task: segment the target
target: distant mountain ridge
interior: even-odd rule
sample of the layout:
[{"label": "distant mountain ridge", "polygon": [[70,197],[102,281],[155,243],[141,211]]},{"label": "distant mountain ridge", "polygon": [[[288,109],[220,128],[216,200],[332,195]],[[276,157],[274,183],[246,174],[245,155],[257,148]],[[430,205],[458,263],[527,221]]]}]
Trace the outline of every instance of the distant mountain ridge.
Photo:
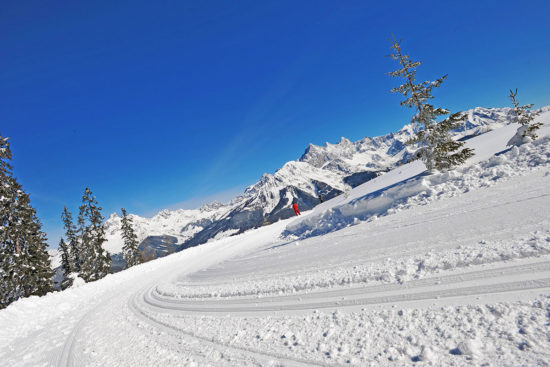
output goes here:
[{"label": "distant mountain ridge", "polygon": [[[244,193],[225,204],[214,202],[193,210],[164,210],[151,218],[145,218],[131,214],[138,238],[141,243],[140,248],[148,258],[160,257],[186,248],[262,226],[294,215],[290,205],[295,199],[302,211],[310,209],[319,204],[318,191],[327,200],[367,181],[398,165],[406,162],[411,158],[414,148],[404,144],[414,133],[414,129],[409,123],[397,132],[375,137],[367,137],[355,142],[342,138],[338,143],[321,146],[310,144],[300,158],[286,163],[273,174],[264,174],[257,183],[247,188]],[[463,127],[458,129],[454,133],[457,138],[465,139],[505,125],[510,121],[511,108],[485,108],[479,107],[464,112],[468,117]],[[123,266],[121,254],[122,242],[120,227],[120,217],[116,214],[112,214],[105,223],[107,241],[104,246],[114,257],[114,268]],[[542,110],[549,111],[550,106],[545,106]]]}]

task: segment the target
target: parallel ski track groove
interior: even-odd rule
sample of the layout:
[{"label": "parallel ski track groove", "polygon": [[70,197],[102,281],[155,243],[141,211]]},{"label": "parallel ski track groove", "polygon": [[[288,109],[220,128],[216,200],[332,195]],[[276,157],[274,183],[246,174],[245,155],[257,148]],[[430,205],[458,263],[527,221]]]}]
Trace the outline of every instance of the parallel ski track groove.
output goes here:
[{"label": "parallel ski track groove", "polygon": [[158,321],[139,308],[138,303],[138,299],[145,299],[143,293],[139,293],[129,299],[128,305],[135,315],[143,321],[152,326],[162,330],[175,338],[188,337],[195,339],[216,349],[228,350],[238,354],[243,354],[255,360],[275,360],[285,366],[336,366],[336,364],[328,364],[318,361],[311,361],[294,358],[280,354],[274,353],[268,353],[256,350],[252,348],[235,346],[214,341],[205,337],[198,336],[180,329],[171,325]]},{"label": "parallel ski track groove", "polygon": [[85,313],[76,324],[67,338],[64,344],[61,353],[57,356],[56,366],[67,366],[71,367],[74,366],[79,367],[83,365],[75,353],[75,348],[76,344],[75,342],[77,337],[92,314],[97,311],[98,308],[106,304],[111,301],[111,297],[106,297],[103,301]]},{"label": "parallel ski track groove", "polygon": [[[432,298],[445,298],[490,293],[502,293],[512,291],[550,287],[550,278],[543,277],[539,279],[507,282],[488,285],[460,287],[460,283],[468,281],[490,278],[497,278],[503,274],[510,275],[530,274],[550,271],[550,260],[541,262],[508,266],[437,277],[426,278],[408,282],[403,284],[390,284],[349,288],[287,296],[259,298],[241,298],[225,300],[210,301],[179,299],[159,294],[154,287],[144,295],[144,301],[150,305],[162,309],[195,312],[262,312],[292,310],[299,310],[381,304],[393,302],[413,301],[424,300]],[[432,285],[456,285],[451,289],[437,290],[375,297],[374,294],[386,291],[395,291],[401,289],[409,291]],[[367,296],[358,299],[324,302],[303,302],[308,300],[355,296],[363,294]],[[283,304],[275,305],[268,305],[274,302],[283,302]],[[294,302],[302,302],[301,305]]]}]

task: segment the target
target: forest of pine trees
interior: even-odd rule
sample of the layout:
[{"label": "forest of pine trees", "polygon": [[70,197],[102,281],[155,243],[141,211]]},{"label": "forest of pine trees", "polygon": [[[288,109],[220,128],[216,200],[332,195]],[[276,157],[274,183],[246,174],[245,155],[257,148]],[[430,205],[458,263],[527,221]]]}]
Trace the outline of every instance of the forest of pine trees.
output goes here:
[{"label": "forest of pine trees", "polygon": [[19,298],[34,295],[43,295],[53,290],[52,278],[54,274],[50,262],[49,256],[46,250],[47,246],[45,233],[41,229],[41,224],[37,218],[35,210],[30,204],[29,196],[25,192],[12,174],[10,162],[12,157],[8,139],[0,135],[0,287],[0,309],[5,307]]},{"label": "forest of pine trees", "polygon": [[421,159],[429,171],[437,170],[444,171],[462,163],[474,155],[473,150],[469,148],[462,148],[465,142],[453,140],[449,132],[461,126],[466,117],[458,113],[452,114],[439,123],[437,118],[451,114],[449,110],[436,107],[428,102],[433,99],[432,90],[440,86],[446,78],[446,75],[434,81],[416,82],[417,67],[421,65],[421,62],[411,60],[409,56],[401,51],[400,42],[394,38],[391,47],[393,51],[391,58],[399,62],[401,68],[388,74],[393,77],[400,77],[405,79],[405,83],[391,90],[392,93],[401,93],[405,98],[400,104],[416,110],[412,120],[413,125],[417,126],[417,135],[406,143],[419,146],[414,156]]},{"label": "forest of pine trees", "polygon": [[65,230],[65,235],[68,242],[62,239],[59,246],[62,257],[62,267],[64,278],[61,288],[65,288],[71,285],[73,280],[77,276],[87,282],[101,279],[109,273],[111,263],[111,259],[109,253],[101,247],[105,241],[105,231],[103,225],[104,218],[101,214],[101,210],[95,197],[89,188],[85,188],[76,225],[73,222],[72,215],[65,206],[62,214]]}]

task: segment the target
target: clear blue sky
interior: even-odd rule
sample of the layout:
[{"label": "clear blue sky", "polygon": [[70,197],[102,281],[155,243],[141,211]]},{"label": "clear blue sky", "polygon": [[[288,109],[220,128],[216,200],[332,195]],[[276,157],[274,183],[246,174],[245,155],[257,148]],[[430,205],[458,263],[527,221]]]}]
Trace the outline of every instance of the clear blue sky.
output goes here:
[{"label": "clear blue sky", "polygon": [[15,174],[31,198],[51,242],[58,243],[61,225],[60,216],[64,204],[76,214],[85,185],[90,187],[103,207],[105,217],[122,207],[135,214],[151,215],[161,208],[192,207],[215,198],[228,199],[259,179],[264,172],[272,172],[287,161],[297,159],[309,143],[336,142],[342,135],[352,140],[394,132],[410,120],[411,112],[399,106],[400,98],[388,91],[399,82],[385,75],[397,66],[387,56],[390,52],[388,38],[393,34],[402,39],[404,50],[423,63],[418,77],[429,80],[449,73],[448,79],[436,93],[435,104],[455,111],[481,106],[491,107],[508,106],[508,89],[519,87],[519,101],[537,106],[550,104],[550,1],[227,1],[2,1],[0,15],[0,133],[11,138]]}]

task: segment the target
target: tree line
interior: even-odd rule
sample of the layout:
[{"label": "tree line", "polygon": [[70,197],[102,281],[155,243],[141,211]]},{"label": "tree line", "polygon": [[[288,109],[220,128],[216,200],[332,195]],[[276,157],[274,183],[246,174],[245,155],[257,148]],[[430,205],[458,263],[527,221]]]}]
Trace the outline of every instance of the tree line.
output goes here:
[{"label": "tree line", "polygon": [[[47,238],[37,217],[35,209],[31,206],[29,196],[14,177],[11,164],[12,155],[8,138],[0,135],[0,310],[20,298],[35,295],[41,296],[54,290],[53,278],[55,274],[47,250]],[[71,213],[64,206],[62,218],[65,227],[66,241],[62,238],[59,244],[64,278],[62,288],[70,286],[75,278],[79,277],[88,282],[102,278],[109,273],[111,258],[102,246],[105,240],[104,219],[97,201],[90,190],[86,187],[82,200],[76,225],[73,222]],[[142,259],[138,247],[139,243],[133,228],[131,218],[127,216],[125,209],[122,209],[122,236],[124,241],[123,254],[128,267],[141,263]]]},{"label": "tree line", "polygon": [[[109,272],[112,260],[109,253],[103,248],[103,244],[106,240],[105,236],[104,219],[101,213],[102,208],[98,206],[96,198],[86,186],[82,199],[76,224],[74,224],[71,213],[65,206],[61,216],[65,230],[65,238],[61,238],[59,245],[59,250],[61,254],[61,266],[64,278],[62,284],[62,289],[71,286],[74,280],[78,277],[88,282],[100,279],[106,276]],[[132,219],[127,216],[126,210],[122,208],[121,230],[124,244],[123,253],[127,268],[143,262],[141,255],[138,248],[139,243],[132,224]]]}]

